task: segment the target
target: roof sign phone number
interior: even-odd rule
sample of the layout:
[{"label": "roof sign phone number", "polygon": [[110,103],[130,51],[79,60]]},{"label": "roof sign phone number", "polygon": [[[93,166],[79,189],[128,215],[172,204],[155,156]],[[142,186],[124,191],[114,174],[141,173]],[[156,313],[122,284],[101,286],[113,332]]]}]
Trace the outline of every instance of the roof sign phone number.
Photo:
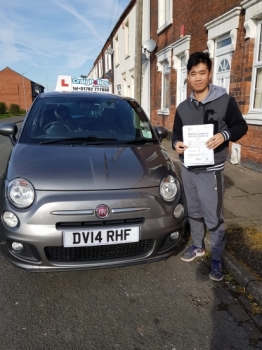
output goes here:
[{"label": "roof sign phone number", "polygon": [[80,86],[82,87],[77,86],[73,86],[73,90],[76,91],[85,91],[102,92],[109,92],[109,88],[103,87],[86,87]]}]

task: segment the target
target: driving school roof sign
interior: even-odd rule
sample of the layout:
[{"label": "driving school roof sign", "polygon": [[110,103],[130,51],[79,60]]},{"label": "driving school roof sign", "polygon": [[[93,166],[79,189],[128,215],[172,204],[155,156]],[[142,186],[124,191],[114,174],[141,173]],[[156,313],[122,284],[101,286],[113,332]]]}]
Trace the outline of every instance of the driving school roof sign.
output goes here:
[{"label": "driving school roof sign", "polygon": [[109,79],[103,79],[83,78],[79,78],[63,75],[59,75],[58,77],[55,91],[82,91],[103,92],[111,92],[111,85],[108,80]]}]

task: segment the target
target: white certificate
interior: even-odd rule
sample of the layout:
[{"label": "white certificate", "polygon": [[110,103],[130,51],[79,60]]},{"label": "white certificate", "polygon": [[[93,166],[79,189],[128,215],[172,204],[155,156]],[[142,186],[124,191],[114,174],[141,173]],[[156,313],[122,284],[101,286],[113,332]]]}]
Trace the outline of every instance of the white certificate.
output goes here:
[{"label": "white certificate", "polygon": [[207,148],[206,141],[213,136],[213,124],[204,124],[202,125],[189,125],[183,126],[183,140],[184,144],[189,147],[184,151],[184,164],[187,166],[214,165],[214,151]]}]

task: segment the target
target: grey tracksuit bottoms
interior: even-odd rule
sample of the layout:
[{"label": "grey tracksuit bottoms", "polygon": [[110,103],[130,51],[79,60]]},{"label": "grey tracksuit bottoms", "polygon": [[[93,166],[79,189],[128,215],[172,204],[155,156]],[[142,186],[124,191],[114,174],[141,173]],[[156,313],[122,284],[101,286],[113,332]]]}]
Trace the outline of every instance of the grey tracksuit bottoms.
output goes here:
[{"label": "grey tracksuit bottoms", "polygon": [[195,246],[201,248],[203,245],[203,241],[205,233],[205,223],[210,233],[212,255],[212,259],[218,260],[220,259],[225,247],[225,232],[223,214],[222,210],[223,204],[224,180],[223,173],[222,171],[216,172],[209,172],[195,173],[182,166],[181,173],[182,180],[184,187],[188,210],[190,229],[191,236]]}]

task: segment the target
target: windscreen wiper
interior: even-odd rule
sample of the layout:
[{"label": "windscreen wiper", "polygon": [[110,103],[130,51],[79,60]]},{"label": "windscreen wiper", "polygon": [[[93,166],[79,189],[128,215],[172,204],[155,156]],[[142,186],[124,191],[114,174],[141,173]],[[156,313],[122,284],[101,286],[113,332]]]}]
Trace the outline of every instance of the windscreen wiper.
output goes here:
[{"label": "windscreen wiper", "polygon": [[99,141],[115,141],[118,139],[114,138],[106,138],[93,136],[90,136],[86,137],[71,137],[54,139],[50,139],[43,141],[40,142],[40,144],[47,144],[63,142],[68,141],[74,141],[83,142],[83,144],[86,144]]}]

